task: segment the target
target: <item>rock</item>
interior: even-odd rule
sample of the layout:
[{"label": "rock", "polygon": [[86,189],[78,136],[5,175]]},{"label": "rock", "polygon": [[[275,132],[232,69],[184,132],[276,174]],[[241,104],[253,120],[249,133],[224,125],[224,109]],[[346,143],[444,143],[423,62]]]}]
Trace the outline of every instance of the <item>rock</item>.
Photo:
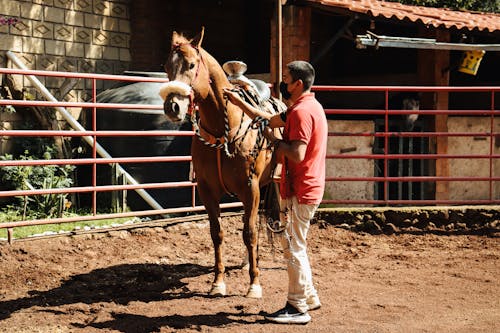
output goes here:
[{"label": "rock", "polygon": [[409,219],[404,219],[401,224],[402,227],[410,227],[412,225],[412,221]]},{"label": "rock", "polygon": [[146,235],[144,236],[156,234],[157,232],[156,228],[138,228],[130,231],[130,233],[134,234],[135,235]]},{"label": "rock", "polygon": [[399,230],[395,225],[391,223],[388,223],[384,225],[384,229],[383,229],[385,233],[389,234],[393,234],[399,232]]},{"label": "rock", "polygon": [[116,237],[122,239],[126,239],[130,237],[131,236],[129,232],[125,230],[119,230],[117,231],[109,231],[108,234],[111,237]]},{"label": "rock", "polygon": [[376,221],[372,220],[367,220],[364,224],[365,230],[367,231],[379,233],[383,230],[382,229],[378,223]]},{"label": "rock", "polygon": [[96,233],[92,234],[92,239],[100,240],[101,239],[107,236],[103,233],[99,232],[100,233]]},{"label": "rock", "polygon": [[327,221],[326,221],[322,219],[320,220],[318,220],[317,223],[319,228],[322,229],[326,229],[328,225]]},{"label": "rock", "polygon": [[497,229],[499,228],[500,220],[495,220],[493,221],[489,223],[488,222],[488,227],[492,229]]},{"label": "rock", "polygon": [[87,234],[79,234],[72,236],[72,238],[84,240],[89,240],[93,238],[93,235],[89,233],[85,233]]},{"label": "rock", "polygon": [[405,230],[412,233],[421,232],[421,230],[420,229],[413,226],[411,226],[405,229]]},{"label": "rock", "polygon": [[437,228],[437,227],[433,222],[429,222],[425,229],[428,230],[436,230]]},{"label": "rock", "polygon": [[386,223],[386,217],[384,213],[376,213],[375,215],[375,219],[381,223],[384,224]]}]

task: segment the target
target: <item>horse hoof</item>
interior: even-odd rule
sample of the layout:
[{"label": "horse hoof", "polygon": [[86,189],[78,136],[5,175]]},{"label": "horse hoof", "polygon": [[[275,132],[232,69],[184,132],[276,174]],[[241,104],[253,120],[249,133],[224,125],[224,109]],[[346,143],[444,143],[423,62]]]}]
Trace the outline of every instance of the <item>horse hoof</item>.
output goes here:
[{"label": "horse hoof", "polygon": [[256,284],[252,284],[250,287],[246,296],[248,298],[262,298],[262,288],[261,286]]},{"label": "horse hoof", "polygon": [[213,284],[212,287],[212,288],[209,294],[211,296],[217,296],[215,297],[225,296],[226,294],[226,287],[225,283],[221,283],[217,284]]}]

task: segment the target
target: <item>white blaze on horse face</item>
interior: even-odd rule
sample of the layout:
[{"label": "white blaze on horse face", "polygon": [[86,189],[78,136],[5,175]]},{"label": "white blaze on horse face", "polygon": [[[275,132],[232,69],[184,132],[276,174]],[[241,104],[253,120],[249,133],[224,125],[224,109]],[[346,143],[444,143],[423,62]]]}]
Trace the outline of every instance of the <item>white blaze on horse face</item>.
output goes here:
[{"label": "white blaze on horse face", "polygon": [[171,94],[177,94],[177,95],[189,97],[191,94],[192,89],[189,85],[183,82],[179,81],[170,81],[163,85],[160,89],[159,94],[165,102],[170,93]]},{"label": "white blaze on horse face", "polygon": [[[420,109],[420,104],[419,100],[412,98],[405,98],[403,101],[403,110],[412,110],[416,111]],[[414,126],[414,124],[417,120],[419,116],[419,114],[408,114],[410,115],[405,115],[404,120],[404,130],[412,130]]]},{"label": "white blaze on horse face", "polygon": [[190,105],[191,101],[192,88],[184,82],[176,81],[172,81],[167,83],[160,88],[159,94],[164,101],[164,111],[167,116],[170,120],[175,122],[184,120],[189,110]]}]

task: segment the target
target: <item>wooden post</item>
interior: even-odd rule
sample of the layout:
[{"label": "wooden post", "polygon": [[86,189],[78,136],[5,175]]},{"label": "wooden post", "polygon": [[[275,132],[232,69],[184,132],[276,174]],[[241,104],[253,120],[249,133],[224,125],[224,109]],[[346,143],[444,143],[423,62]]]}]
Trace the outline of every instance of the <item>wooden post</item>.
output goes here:
[{"label": "wooden post", "polygon": [[[418,72],[419,84],[431,86],[449,86],[450,53],[448,50],[419,50],[418,59]],[[421,109],[449,110],[449,99],[448,92],[437,92],[429,94],[423,94],[421,101]],[[437,137],[430,139],[430,153],[447,154],[448,149],[448,137]],[[438,176],[445,177],[449,176],[449,160],[440,158],[436,160],[435,164],[430,163],[430,172]],[[448,132],[447,121],[449,115],[436,115],[425,130],[429,130],[439,132]],[[447,200],[449,197],[449,181],[437,181],[434,194],[436,200]],[[450,42],[450,37],[449,32],[444,30],[431,31],[434,36],[429,36],[429,31],[425,31],[424,36],[429,37],[436,38],[437,42]]]},{"label": "wooden post", "polygon": [[11,246],[13,242],[13,228],[7,228],[7,234],[8,242]]},{"label": "wooden post", "polygon": [[[111,191],[111,203],[113,212],[122,212],[126,211],[126,197],[127,193],[125,189],[120,191]],[[111,170],[112,185],[125,185],[126,183],[125,178],[122,173],[120,173],[118,169],[117,164],[111,164]]]},{"label": "wooden post", "polygon": [[[272,19],[271,26],[271,47],[270,64],[271,78],[276,81],[272,83],[276,84],[281,81],[281,66],[295,60],[301,60],[310,61],[311,8],[307,7],[302,7],[291,5],[286,5],[281,8],[281,12],[278,8],[277,13]],[[280,33],[278,28],[281,20],[280,13],[283,15],[281,25],[282,29],[282,33]],[[280,46],[282,47],[282,56],[279,58]],[[277,60],[282,57],[282,64]],[[280,42],[281,35],[283,42]]]}]

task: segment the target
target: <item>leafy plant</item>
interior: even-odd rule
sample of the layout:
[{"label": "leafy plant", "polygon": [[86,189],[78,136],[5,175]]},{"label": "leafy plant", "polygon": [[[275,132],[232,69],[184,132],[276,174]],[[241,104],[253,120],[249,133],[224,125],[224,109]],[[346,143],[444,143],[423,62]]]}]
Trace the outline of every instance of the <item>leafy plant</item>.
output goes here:
[{"label": "leafy plant", "polygon": [[476,11],[493,12],[497,13],[500,12],[500,2],[497,0],[387,0],[393,2],[398,2],[403,4],[429,7],[444,8],[449,8],[455,10],[465,10]]},{"label": "leafy plant", "polygon": [[15,26],[19,21],[19,19],[18,18],[1,15],[0,16],[0,25],[13,25]]},{"label": "leafy plant", "polygon": [[[55,165],[31,166],[5,166],[0,168],[0,175],[4,185],[17,190],[51,189],[60,188],[69,188],[73,184],[73,180],[71,176],[74,166],[68,165],[61,166]],[[60,194],[52,194],[17,197],[18,203],[7,207],[8,209],[13,210],[22,211],[23,217],[27,214],[33,217],[49,217],[60,216],[67,205],[67,193]],[[54,148],[47,148],[43,154],[43,159],[50,159]],[[19,156],[19,160],[33,160],[37,158],[29,155],[28,150],[23,155]],[[14,156],[7,154],[3,156],[0,156],[0,160],[12,160]]]}]

